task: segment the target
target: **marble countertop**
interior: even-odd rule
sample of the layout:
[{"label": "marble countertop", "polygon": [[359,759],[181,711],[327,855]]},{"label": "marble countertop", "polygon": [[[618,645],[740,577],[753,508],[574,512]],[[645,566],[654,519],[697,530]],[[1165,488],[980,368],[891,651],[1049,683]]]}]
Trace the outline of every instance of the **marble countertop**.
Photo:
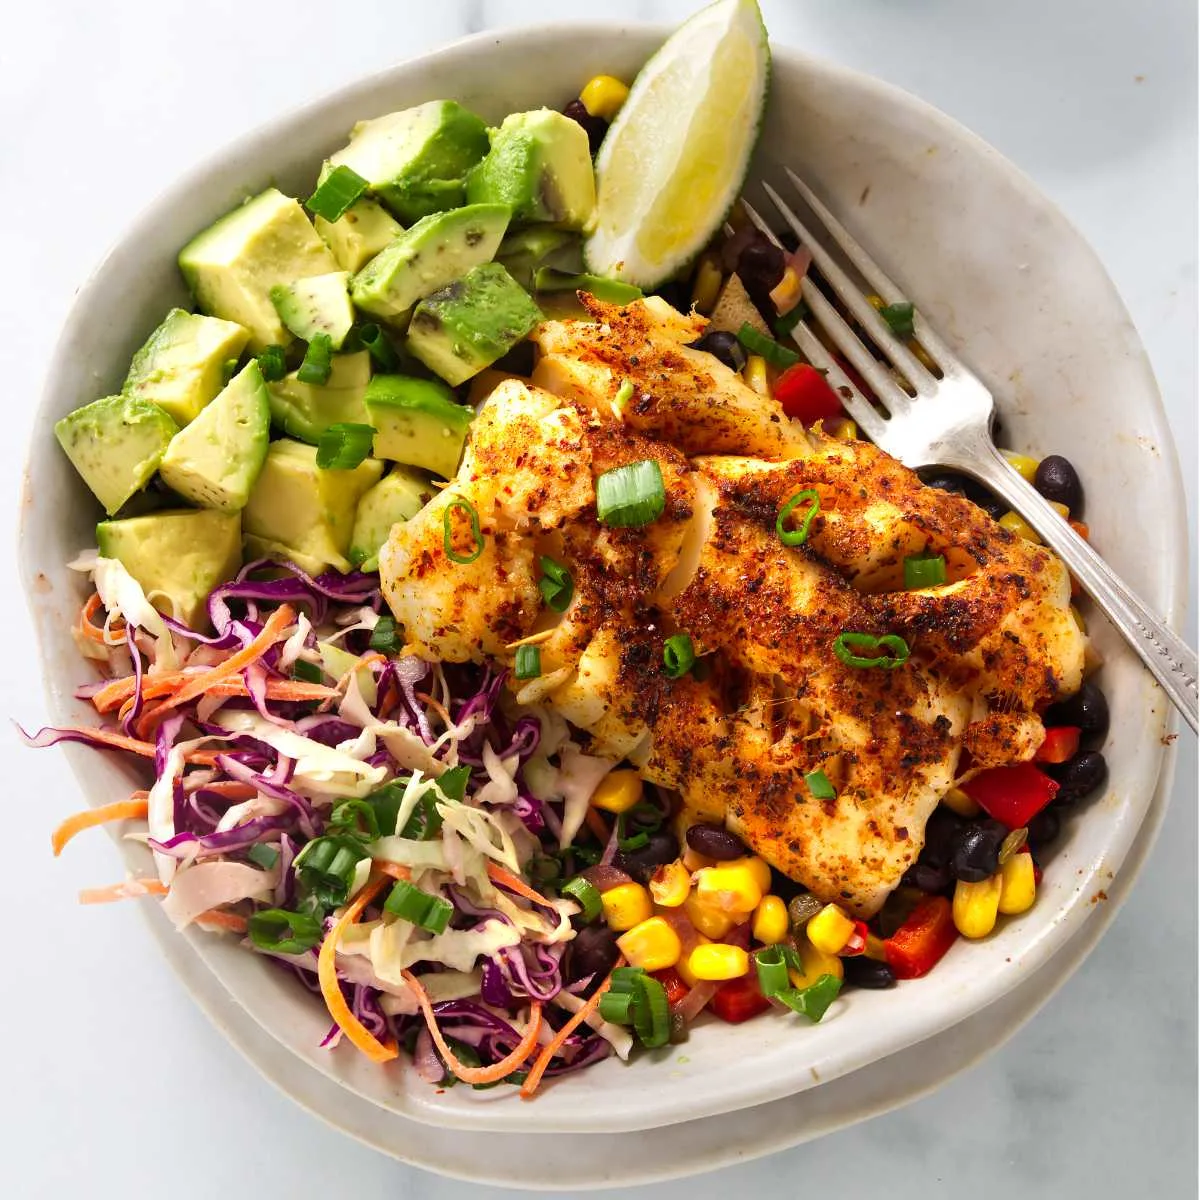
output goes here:
[{"label": "marble countertop", "polygon": [[[5,1041],[0,1130],[6,1196],[204,1198],[387,1196],[458,1200],[468,1187],[402,1167],[321,1125],[268,1086],[220,1038],[157,958],[132,905],[79,913],[75,890],[109,880],[116,861],[105,838],[79,841],[63,861],[49,862],[46,833],[72,807],[73,783],[62,760],[20,752],[7,732],[12,789],[5,801],[10,835],[0,890],[10,929],[0,1014]],[[436,6],[366,0],[344,7],[299,0],[280,6],[218,0],[189,5],[133,0],[109,6],[62,0],[10,12],[0,57],[0,187],[6,218],[5,288],[0,290],[9,432],[0,444],[6,511],[16,511],[22,454],[45,366],[74,291],[140,207],[179,172],[244,129],[351,79],[471,31],[564,18],[680,20],[694,7],[688,0],[528,3],[517,0],[442,0]],[[653,1190],[657,1198],[888,1192],[898,1200],[930,1197],[1188,1197],[1196,1195],[1196,740],[1182,736],[1172,809],[1142,877],[1099,948],[1034,1021],[986,1061],[910,1107],[781,1155]],[[1196,470],[1196,5],[1182,0],[1139,6],[1112,0],[974,0],[762,0],[772,36],[910,88],[974,129],[1027,171],[1083,230],[1112,274],[1148,347],[1172,421],[1187,482],[1195,546]],[[0,711],[36,726],[43,714],[28,618],[11,568],[0,601],[12,637],[0,686]]]}]

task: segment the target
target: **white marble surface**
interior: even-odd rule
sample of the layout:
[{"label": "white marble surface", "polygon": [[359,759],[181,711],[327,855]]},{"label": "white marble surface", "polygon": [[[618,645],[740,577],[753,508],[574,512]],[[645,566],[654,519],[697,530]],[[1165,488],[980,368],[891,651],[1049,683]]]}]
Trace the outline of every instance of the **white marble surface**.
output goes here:
[{"label": "white marble surface", "polygon": [[[160,961],[131,906],[79,912],[75,889],[110,880],[117,860],[103,837],[80,840],[59,863],[48,858],[47,832],[73,805],[71,778],[61,760],[20,750],[6,731],[8,820],[0,899],[9,920],[0,1010],[4,1039],[0,1139],[6,1197],[176,1197],[465,1197],[466,1187],[403,1168],[318,1124],[263,1083],[215,1034]],[[6,285],[0,292],[9,429],[0,445],[7,512],[17,506],[20,464],[43,371],[72,293],[136,210],[178,172],[246,127],[357,76],[472,30],[585,16],[678,20],[693,7],[689,0],[529,3],[518,0],[257,4],[249,0],[123,0],[114,6],[58,0],[7,10],[0,64],[0,195],[4,195]],[[1094,955],[1030,1026],[984,1063],[912,1107],[774,1158],[654,1190],[657,1197],[820,1194],[1001,1197],[1190,1197],[1196,1195],[1196,745],[1185,734],[1167,827],[1133,896]],[[1188,0],[1137,4],[1115,0],[855,0],[762,0],[773,35],[910,88],[965,122],[1023,167],[1076,221],[1109,268],[1148,346],[1179,442],[1196,529],[1196,9]],[[27,617],[10,568],[1,600],[9,642],[0,690],[0,711],[36,725],[43,714]]]}]

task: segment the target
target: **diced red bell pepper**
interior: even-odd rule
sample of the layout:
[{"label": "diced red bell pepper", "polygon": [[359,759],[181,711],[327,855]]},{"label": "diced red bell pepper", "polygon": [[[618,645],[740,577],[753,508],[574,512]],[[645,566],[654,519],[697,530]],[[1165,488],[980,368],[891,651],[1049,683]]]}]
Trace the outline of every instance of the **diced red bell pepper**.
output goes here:
[{"label": "diced red bell pepper", "polygon": [[854,930],[843,949],[838,952],[840,957],[850,957],[863,954],[866,948],[866,941],[869,931],[865,922],[857,919],[853,921]]},{"label": "diced red bell pepper", "polygon": [[930,896],[921,901],[898,930],[883,943],[886,959],[897,979],[908,979],[923,976],[943,957],[958,936],[954,922],[951,902],[945,896]]},{"label": "diced red bell pepper", "polygon": [[1064,763],[1073,757],[1078,751],[1081,738],[1081,728],[1071,726],[1053,726],[1046,728],[1044,741],[1034,756],[1034,762],[1054,764]]},{"label": "diced red bell pepper", "polygon": [[770,1009],[770,1002],[763,996],[755,975],[751,974],[721,983],[708,1006],[720,1018],[729,1023],[741,1023]]},{"label": "diced red bell pepper", "polygon": [[1059,785],[1031,762],[1017,765],[987,769],[961,785],[961,789],[992,817],[1013,829],[1025,827],[1033,817],[1050,803],[1059,790]]},{"label": "diced red bell pepper", "polygon": [[842,416],[844,412],[840,398],[818,369],[806,363],[796,363],[781,374],[776,381],[773,390],[786,415],[808,426],[822,419]]},{"label": "diced red bell pepper", "polygon": [[688,995],[690,989],[688,985],[674,968],[666,968],[650,973],[664,987],[668,1004],[673,1007]]}]

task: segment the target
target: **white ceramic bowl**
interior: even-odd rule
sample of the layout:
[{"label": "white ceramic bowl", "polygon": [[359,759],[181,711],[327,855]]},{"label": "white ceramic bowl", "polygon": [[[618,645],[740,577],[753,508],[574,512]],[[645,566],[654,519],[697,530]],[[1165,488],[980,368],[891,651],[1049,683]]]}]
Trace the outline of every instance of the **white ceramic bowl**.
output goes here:
[{"label": "white ceramic bowl", "polygon": [[[1096,256],[1065,220],[1001,155],[930,107],[894,87],[778,46],[770,111],[755,174],[777,175],[780,163],[792,164],[817,187],[968,363],[995,389],[1013,447],[1066,454],[1077,465],[1088,493],[1087,516],[1095,542],[1168,618],[1180,610],[1187,558],[1183,496],[1165,419],[1143,348]],[[1096,641],[1108,660],[1101,678],[1112,708],[1109,788],[1072,821],[1060,851],[1049,861],[1037,905],[981,944],[957,944],[933,975],[887,992],[854,992],[839,1000],[819,1027],[781,1014],[735,1027],[712,1023],[696,1029],[688,1046],[642,1055],[631,1066],[612,1060],[555,1084],[534,1104],[522,1104],[509,1089],[435,1091],[398,1065],[380,1070],[346,1047],[332,1054],[317,1049],[329,1019],[318,1001],[230,939],[190,932],[190,946],[248,1013],[295,1054],[370,1101],[417,1121],[441,1126],[495,1130],[605,1132],[649,1128],[741,1108],[813,1087],[927,1038],[1001,997],[1046,960],[1080,927],[1130,849],[1162,768],[1166,702],[1132,656],[1097,617]],[[451,95],[490,119],[545,104],[561,107],[597,71],[631,78],[666,31],[601,23],[479,36],[353,85],[247,137],[181,182],[144,213],[80,292],[57,349],[30,453],[21,540],[21,571],[39,634],[51,711],[59,724],[89,721],[89,710],[71,694],[86,673],[67,632],[84,587],[63,565],[92,541],[96,507],[49,434],[52,422],[73,407],[118,389],[131,354],[169,305],[187,301],[174,258],[183,242],[246,195],[270,183],[303,197],[322,158],[337,148],[356,119]],[[67,747],[82,790],[93,806],[124,796],[140,783],[136,767],[110,755]],[[141,847],[120,844],[129,870],[144,874],[150,863]]]}]

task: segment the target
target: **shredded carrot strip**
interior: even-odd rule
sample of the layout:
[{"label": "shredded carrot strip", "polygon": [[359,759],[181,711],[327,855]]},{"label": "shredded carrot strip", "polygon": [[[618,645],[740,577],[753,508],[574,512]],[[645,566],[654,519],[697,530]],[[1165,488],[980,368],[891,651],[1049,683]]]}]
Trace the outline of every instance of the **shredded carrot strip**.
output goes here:
[{"label": "shredded carrot strip", "polygon": [[239,933],[245,933],[248,927],[246,918],[234,913],[228,913],[218,909],[210,909],[195,918],[196,922],[203,927]]},{"label": "shredded carrot strip", "polygon": [[80,610],[77,622],[77,627],[80,633],[85,637],[101,644],[105,644],[105,638],[103,630],[94,623],[92,619],[96,613],[102,607],[102,603],[98,593],[93,592]]},{"label": "shredded carrot strip", "polygon": [[589,828],[602,845],[606,845],[611,835],[611,832],[597,810],[589,806],[586,811],[585,819]]},{"label": "shredded carrot strip", "polygon": [[[543,1075],[554,1057],[577,1027],[586,1020],[589,1015],[597,1009],[602,995],[609,990],[612,982],[612,974],[610,974],[580,1009],[562,1026],[549,1043],[544,1046],[520,1090],[521,1098],[527,1100],[532,1098],[540,1085]],[[619,955],[614,970],[624,965],[625,959]]]},{"label": "shredded carrot strip", "polygon": [[102,888],[86,889],[79,893],[79,903],[84,904],[97,904],[150,895],[167,895],[168,887],[157,879],[149,878],[135,878]]},{"label": "shredded carrot strip", "polygon": [[257,795],[257,789],[251,785],[237,781],[226,780],[203,784],[199,790],[209,791],[226,798],[238,800],[250,799]]},{"label": "shredded carrot strip", "polygon": [[104,823],[121,820],[144,819],[147,815],[148,807],[147,800],[134,798],[113,803],[73,814],[61,823],[52,835],[52,847],[55,857],[59,856],[68,842],[80,832]]},{"label": "shredded carrot strip", "polygon": [[522,879],[491,861],[487,862],[487,873],[492,882],[501,885],[535,903],[548,907],[552,906],[550,901],[535,890]]},{"label": "shredded carrot strip", "polygon": [[411,880],[411,871],[408,867],[386,861],[374,860],[373,867],[394,880],[405,881]]},{"label": "shredded carrot strip", "polygon": [[415,693],[415,697],[420,701],[435,711],[444,723],[449,727],[453,727],[454,723],[447,709],[436,699],[430,695],[422,693]]},{"label": "shredded carrot strip", "polygon": [[328,1009],[335,1022],[355,1047],[374,1062],[381,1063],[397,1058],[399,1052],[394,1042],[382,1043],[371,1034],[352,1012],[342,993],[337,979],[335,958],[337,945],[345,931],[355,922],[365,907],[386,886],[387,878],[382,876],[368,882],[353,900],[323,940],[318,956],[318,981]]},{"label": "shredded carrot strip", "polygon": [[402,975],[413,990],[435,1044],[447,1067],[463,1082],[478,1084],[497,1082],[521,1067],[536,1045],[542,1021],[542,1004],[536,1000],[531,1001],[531,1013],[528,1027],[519,1044],[509,1055],[495,1064],[479,1067],[468,1066],[457,1058],[441,1033],[427,993],[419,981],[409,970],[404,969]]},{"label": "shredded carrot strip", "polygon": [[[334,688],[304,681],[271,679],[265,684],[268,699],[291,701],[323,700],[337,695]],[[172,693],[185,683],[210,677],[211,671],[200,672],[188,671],[144,678],[141,692],[143,700],[157,699]],[[98,712],[106,713],[133,698],[136,690],[136,677],[126,677],[112,681],[90,698]],[[245,681],[239,677],[218,680],[205,689],[208,695],[245,696],[249,694]]]}]

